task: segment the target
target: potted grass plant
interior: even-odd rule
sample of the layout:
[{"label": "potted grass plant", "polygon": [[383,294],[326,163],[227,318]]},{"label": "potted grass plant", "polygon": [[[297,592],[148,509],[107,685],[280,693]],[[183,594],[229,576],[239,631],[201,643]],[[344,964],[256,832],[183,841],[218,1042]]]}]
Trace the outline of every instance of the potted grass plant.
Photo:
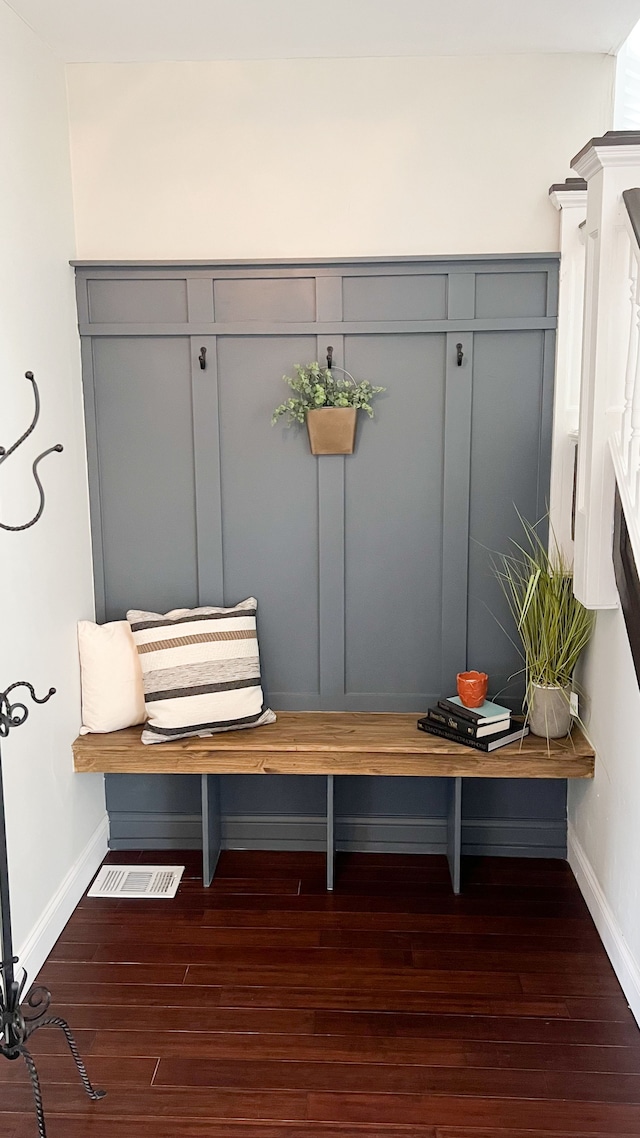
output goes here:
[{"label": "potted grass plant", "polygon": [[519,515],[524,531],[523,544],[513,543],[515,552],[494,557],[494,571],[504,593],[521,641],[525,667],[527,720],[532,733],[550,739],[567,735],[571,726],[571,693],[574,668],[592,633],[594,617],[574,596],[572,571],[552,532],[550,552],[535,528]]},{"label": "potted grass plant", "polygon": [[[273,411],[272,425],[284,418],[288,427],[296,423],[306,423],[312,455],[353,454],[355,442],[357,412],[362,409],[369,417],[373,416],[372,400],[386,388],[374,386],[366,381],[357,382],[350,373],[338,367],[321,367],[317,361],[304,366],[296,364],[294,376],[282,376],[294,394]],[[334,371],[339,371],[344,378],[334,376]]]}]

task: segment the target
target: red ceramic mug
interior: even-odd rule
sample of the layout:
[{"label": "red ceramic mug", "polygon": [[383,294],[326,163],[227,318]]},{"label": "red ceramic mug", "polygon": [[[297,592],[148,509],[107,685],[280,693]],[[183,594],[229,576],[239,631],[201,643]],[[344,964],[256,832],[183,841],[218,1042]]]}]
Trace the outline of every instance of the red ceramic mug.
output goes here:
[{"label": "red ceramic mug", "polygon": [[462,704],[467,707],[472,708],[478,707],[482,705],[486,698],[488,683],[488,675],[484,673],[473,670],[457,674],[457,692]]}]

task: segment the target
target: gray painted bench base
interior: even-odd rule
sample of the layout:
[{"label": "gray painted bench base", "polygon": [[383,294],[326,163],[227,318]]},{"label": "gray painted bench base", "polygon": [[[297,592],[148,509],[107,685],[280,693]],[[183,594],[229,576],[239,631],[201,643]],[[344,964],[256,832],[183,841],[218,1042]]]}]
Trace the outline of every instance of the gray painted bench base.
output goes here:
[{"label": "gray painted bench base", "polygon": [[[220,775],[201,774],[203,885],[209,887],[213,879],[221,850]],[[448,778],[447,841],[447,856],[454,894],[460,893],[461,830],[462,824],[462,777]],[[335,875],[335,842],[334,775],[326,775],[327,792],[326,801],[326,886],[328,891],[333,891]]]}]

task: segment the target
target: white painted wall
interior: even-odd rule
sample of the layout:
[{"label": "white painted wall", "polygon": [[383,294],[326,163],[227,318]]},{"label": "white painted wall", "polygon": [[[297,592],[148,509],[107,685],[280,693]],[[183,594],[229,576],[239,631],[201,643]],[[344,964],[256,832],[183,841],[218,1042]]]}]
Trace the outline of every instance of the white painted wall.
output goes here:
[{"label": "white painted wall", "polygon": [[596,773],[593,783],[569,783],[569,858],[636,1018],[640,1021],[640,747],[636,725],[640,720],[640,695],[622,612],[618,609],[598,612],[594,637],[583,660],[581,682],[586,694],[584,714],[589,735],[596,749]]},{"label": "white painted wall", "polygon": [[[640,749],[635,724],[640,712],[640,694],[612,568],[613,490],[608,501],[603,488],[614,481],[609,439],[620,426],[626,393],[630,328],[635,321],[628,237],[618,208],[622,190],[637,185],[640,174],[640,146],[626,145],[589,149],[575,169],[588,180],[588,192],[564,190],[555,195],[561,207],[561,264],[551,509],[568,554],[572,552],[567,530],[571,512],[570,443],[567,432],[575,428],[579,401],[581,463],[578,472],[575,556],[576,592],[592,609],[597,607],[595,635],[580,664],[581,714],[596,751],[595,781],[568,784],[568,857],[634,1014],[640,1023]],[[637,508],[629,491],[637,467],[624,446],[624,463],[618,465],[619,484],[632,536],[636,531],[632,523]],[[585,235],[587,273],[581,235]],[[629,362],[633,368],[636,355],[629,351]]]},{"label": "white painted wall", "polygon": [[[557,248],[557,223],[546,190],[568,172],[568,161],[585,141],[609,127],[614,65],[610,57],[557,55],[489,58],[71,66],[68,71],[78,249],[80,258],[256,257],[519,252]],[[70,744],[79,726],[79,688],[74,622],[93,611],[84,446],[72,273],[66,263],[74,253],[64,80],[61,66],[7,6],[0,0],[0,100],[3,144],[0,171],[0,442],[7,446],[31,417],[30,387],[21,377],[29,367],[40,380],[44,408],[37,434],[17,457],[0,466],[0,519],[17,524],[31,514],[36,499],[28,468],[39,449],[61,440],[65,452],[46,461],[47,510],[35,529],[22,535],[0,534],[0,595],[3,599],[0,686],[25,676],[42,692],[55,685],[58,694],[3,745],[16,947],[37,969],[104,851],[106,834],[102,778],[72,774]],[[572,858],[586,890],[598,898],[620,955],[637,987],[640,935],[637,868],[640,855],[638,749],[627,726],[638,718],[640,703],[621,614],[603,612],[585,666],[585,685],[590,695],[590,731],[599,751],[596,783],[570,787]]]},{"label": "white painted wall", "polygon": [[195,63],[73,64],[67,68],[78,257],[83,258],[159,259],[294,257],[369,255],[500,253],[557,250],[557,219],[548,202],[548,187],[568,175],[570,158],[591,138],[610,127],[615,67],[614,57],[575,54],[449,58],[296,60]]},{"label": "white painted wall", "polygon": [[31,679],[40,695],[54,685],[58,692],[47,706],[30,708],[29,721],[2,743],[15,945],[33,969],[39,967],[107,847],[102,776],[73,775],[70,745],[80,724],[79,674],[76,643],[76,620],[92,616],[93,602],[80,372],[72,271],[68,265],[74,245],[64,69],[13,12],[0,0],[0,133],[3,139],[0,166],[0,443],[8,448],[29,424],[33,407],[31,386],[22,376],[32,369],[41,388],[42,416],[34,436],[0,467],[0,521],[18,525],[32,517],[39,502],[30,471],[32,460],[47,447],[61,441],[65,452],[48,457],[40,468],[47,495],[45,514],[33,529],[19,535],[0,531],[0,589],[1,604],[0,689],[17,679]]}]

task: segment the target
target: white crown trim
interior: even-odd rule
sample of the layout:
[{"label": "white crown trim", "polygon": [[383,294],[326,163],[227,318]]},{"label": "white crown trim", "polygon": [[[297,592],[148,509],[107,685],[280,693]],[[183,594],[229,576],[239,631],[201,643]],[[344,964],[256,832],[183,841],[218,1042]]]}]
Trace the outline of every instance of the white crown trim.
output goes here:
[{"label": "white crown trim", "polygon": [[587,189],[582,190],[555,190],[550,193],[549,198],[554,207],[558,210],[573,208],[579,209],[585,212],[587,203]]},{"label": "white crown trim", "polygon": [[593,146],[572,163],[572,169],[587,180],[602,169],[640,166],[640,144],[631,146]]}]

